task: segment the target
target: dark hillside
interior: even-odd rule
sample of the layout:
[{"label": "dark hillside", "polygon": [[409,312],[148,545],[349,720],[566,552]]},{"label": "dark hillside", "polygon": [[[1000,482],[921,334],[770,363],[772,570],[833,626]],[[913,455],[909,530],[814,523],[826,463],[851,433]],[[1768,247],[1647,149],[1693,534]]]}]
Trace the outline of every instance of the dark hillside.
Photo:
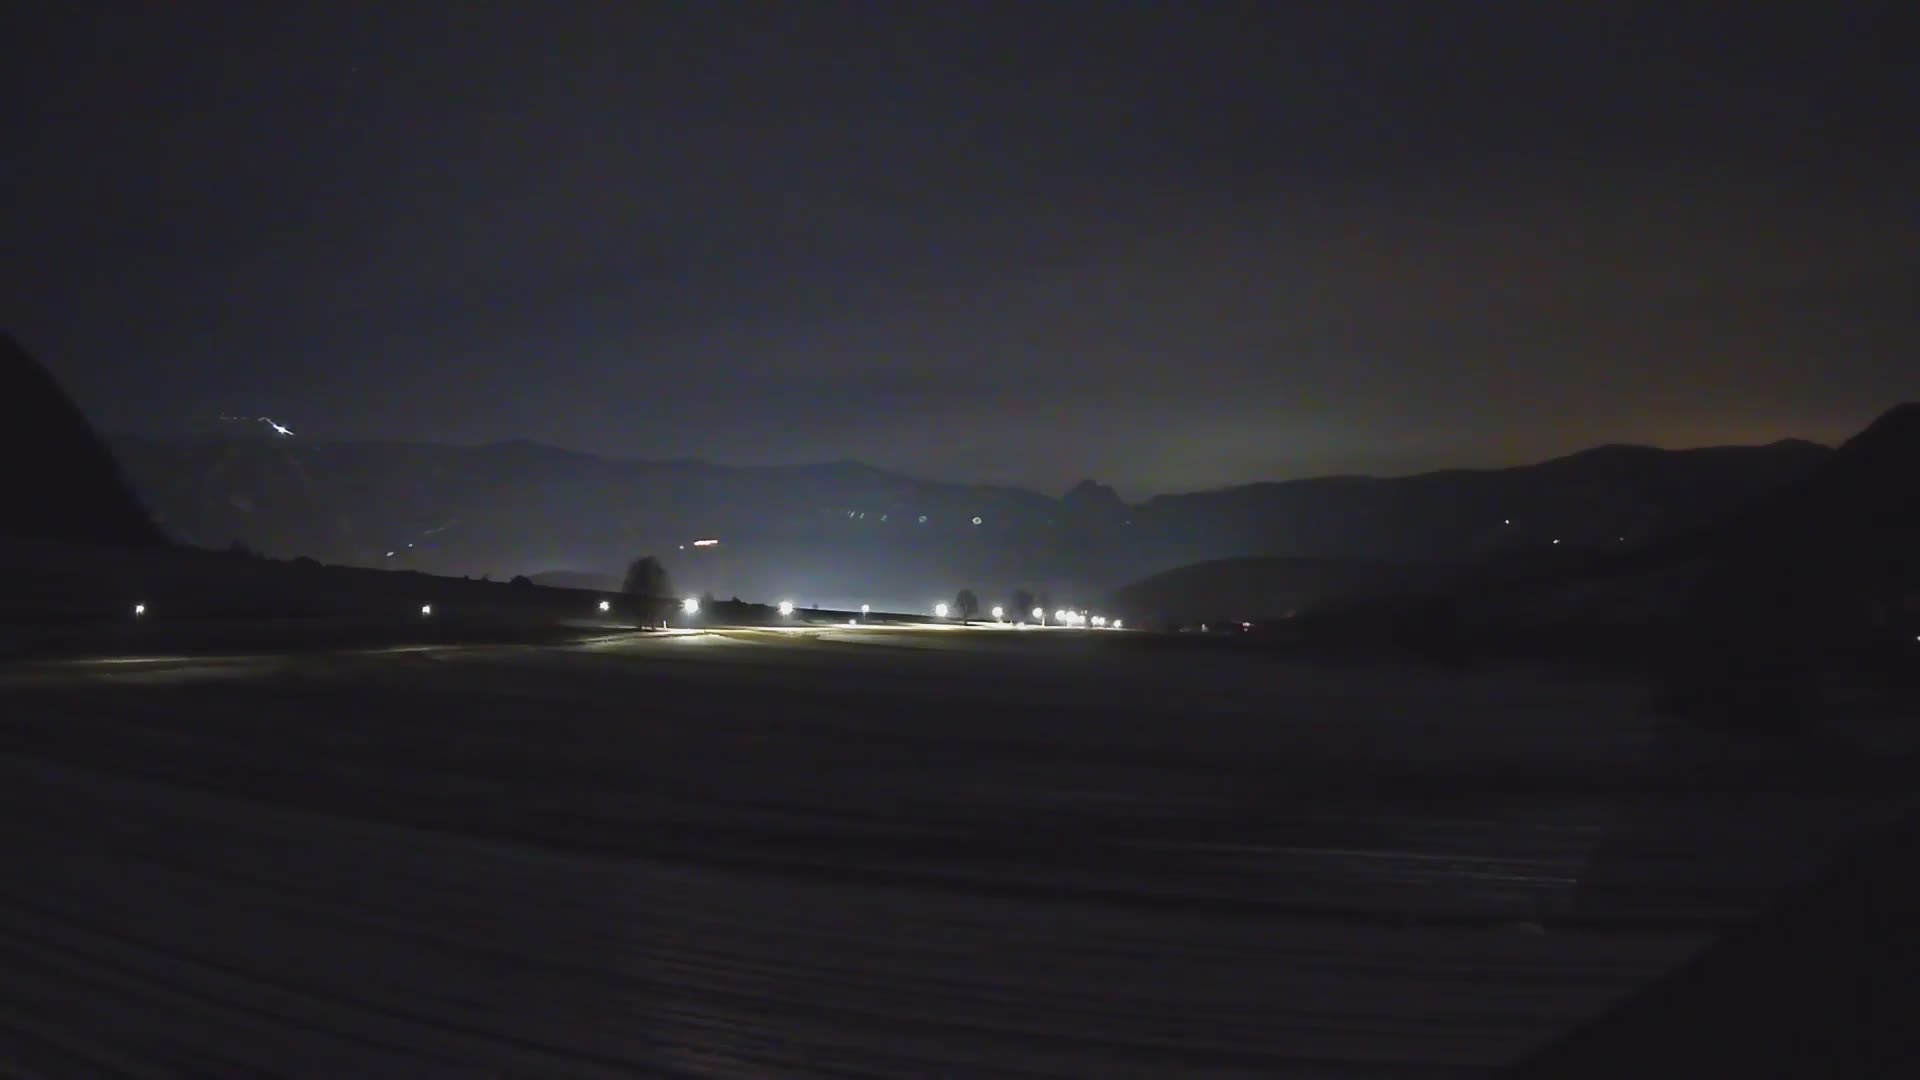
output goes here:
[{"label": "dark hillside", "polygon": [[166,542],[134,495],[112,454],[47,370],[10,335],[0,332],[0,454],[13,478],[0,505],[0,535],[131,548],[163,547]]},{"label": "dark hillside", "polygon": [[1115,612],[1144,624],[1166,622],[1182,625],[1210,620],[1266,620],[1288,617],[1326,607],[1396,597],[1437,593],[1459,581],[1465,571],[1452,566],[1353,560],[1270,558],[1222,559],[1183,567],[1152,576],[1116,591],[1109,605]]}]

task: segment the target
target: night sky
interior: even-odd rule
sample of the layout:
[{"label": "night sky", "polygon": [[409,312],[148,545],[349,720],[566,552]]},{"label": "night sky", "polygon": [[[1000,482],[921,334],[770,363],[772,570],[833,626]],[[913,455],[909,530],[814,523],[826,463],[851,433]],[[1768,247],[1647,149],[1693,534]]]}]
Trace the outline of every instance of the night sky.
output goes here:
[{"label": "night sky", "polygon": [[304,438],[531,439],[612,455],[780,463],[850,458],[946,479],[1062,488],[1093,475],[1134,496],[1262,478],[1519,463],[1611,440],[1680,445],[1842,437],[1920,389],[1920,86],[1896,5],[1461,3],[1065,4],[256,3],[28,3],[10,15],[0,314],[105,430],[204,431],[220,413],[272,414]]}]

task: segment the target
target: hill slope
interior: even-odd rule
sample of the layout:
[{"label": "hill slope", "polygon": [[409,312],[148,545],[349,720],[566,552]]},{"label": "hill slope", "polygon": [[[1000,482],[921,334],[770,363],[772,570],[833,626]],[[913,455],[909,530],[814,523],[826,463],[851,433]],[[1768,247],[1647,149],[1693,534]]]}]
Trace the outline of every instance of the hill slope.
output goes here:
[{"label": "hill slope", "polygon": [[112,454],[50,374],[11,336],[0,332],[0,457],[17,478],[0,502],[0,534],[23,538],[137,548],[164,547],[165,539],[139,504]]},{"label": "hill slope", "polygon": [[1111,599],[1110,609],[1137,620],[1167,621],[1183,625],[1211,619],[1256,620],[1284,617],[1329,606],[1442,591],[1458,578],[1463,569],[1445,565],[1313,559],[1246,558],[1210,561],[1157,574],[1118,590]]},{"label": "hill slope", "polygon": [[1920,452],[1920,403],[1906,403],[1888,411],[1831,455],[1801,483],[1790,486],[1768,509],[1766,523],[1758,532],[1758,542],[1787,556],[1822,568],[1825,573],[1854,578],[1878,578],[1880,585],[1910,590],[1920,588]]}]

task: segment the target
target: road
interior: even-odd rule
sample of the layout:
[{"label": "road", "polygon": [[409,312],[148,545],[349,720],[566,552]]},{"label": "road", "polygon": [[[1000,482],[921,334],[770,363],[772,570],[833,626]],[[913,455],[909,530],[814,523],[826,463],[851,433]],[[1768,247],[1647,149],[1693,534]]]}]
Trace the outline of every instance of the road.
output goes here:
[{"label": "road", "polygon": [[[1555,678],[1304,667],[1240,653],[1162,649],[1146,636],[895,628],[614,635],[563,646],[420,647],[325,654],[36,663],[0,672],[0,819],[7,856],[0,906],[0,1071],[25,1075],[598,1076],[1472,1076],[1510,1060],[1667,970],[1846,837],[1895,812],[1885,796],[1780,798],[1768,841],[1726,850],[1723,827],[1685,826],[1725,820],[1666,768],[1638,689]],[[1719,894],[1689,902],[1661,885],[1693,836],[1717,857]]]}]

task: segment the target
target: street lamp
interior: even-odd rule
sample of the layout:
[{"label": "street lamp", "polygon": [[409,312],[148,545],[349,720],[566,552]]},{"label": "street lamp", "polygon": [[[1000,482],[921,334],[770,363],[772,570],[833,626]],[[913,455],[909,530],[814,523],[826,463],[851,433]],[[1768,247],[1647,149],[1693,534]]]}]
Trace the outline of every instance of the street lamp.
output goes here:
[{"label": "street lamp", "polygon": [[783,616],[792,616],[794,609],[794,605],[792,601],[788,600],[782,600],[778,606],[779,614]]},{"label": "street lamp", "polygon": [[598,602],[598,610],[603,614],[609,613],[611,608],[610,601],[603,599]]},{"label": "street lamp", "polygon": [[934,605],[934,613],[936,617],[944,619],[948,617],[949,609],[949,605],[943,602]]},{"label": "street lamp", "polygon": [[689,597],[682,600],[681,609],[683,613],[690,616],[699,614],[700,608],[700,603],[698,599],[693,597]]},{"label": "street lamp", "polygon": [[1045,613],[1043,608],[1039,607],[1035,607],[1031,613],[1032,617],[1043,626],[1045,622]]},{"label": "street lamp", "polygon": [[136,619],[143,617],[147,610],[145,603],[134,603],[132,610],[132,614]]},{"label": "street lamp", "polygon": [[997,621],[1001,621],[1004,616],[1004,609],[1000,606],[994,606],[991,611],[992,617]]},{"label": "street lamp", "polygon": [[422,618],[427,618],[432,616],[433,609],[431,604],[422,604],[420,608],[420,614]]}]

